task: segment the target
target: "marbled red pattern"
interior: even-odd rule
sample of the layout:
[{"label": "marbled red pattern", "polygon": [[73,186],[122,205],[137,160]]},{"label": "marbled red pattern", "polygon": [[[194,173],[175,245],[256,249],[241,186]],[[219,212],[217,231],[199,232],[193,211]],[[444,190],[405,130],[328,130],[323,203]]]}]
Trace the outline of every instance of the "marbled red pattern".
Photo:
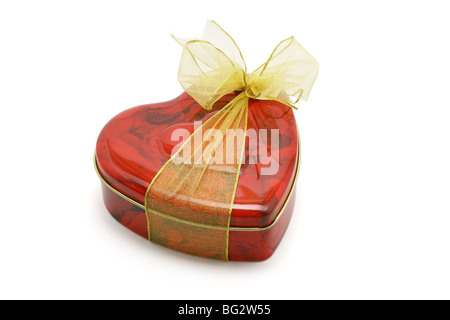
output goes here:
[{"label": "marbled red pattern", "polygon": [[[231,94],[221,99],[212,111],[206,111],[187,94],[183,94],[169,102],[139,106],[126,110],[109,121],[100,134],[96,150],[98,169],[103,178],[115,189],[140,203],[144,203],[145,193],[149,184],[162,166],[170,157],[173,147],[179,142],[170,140],[173,129],[184,128],[193,131],[193,121],[204,119],[233,99],[236,94]],[[262,163],[249,164],[248,158],[254,154],[257,146],[246,144],[246,161],[242,166],[232,211],[231,227],[264,227],[269,225],[275,220],[291,191],[298,160],[298,144],[297,129],[292,109],[278,102],[268,101],[250,100],[249,105],[248,128],[259,129],[278,129],[280,134],[279,167],[277,174],[272,176],[260,175]],[[230,231],[229,259],[234,260],[263,260],[270,257],[280,241],[287,227],[293,209],[294,197],[293,195],[282,216],[275,226],[264,231]],[[131,230],[145,237],[147,236],[145,212],[141,209],[120,198],[108,189],[104,189],[104,199],[108,209],[115,218]],[[270,153],[270,139],[267,144]]]}]

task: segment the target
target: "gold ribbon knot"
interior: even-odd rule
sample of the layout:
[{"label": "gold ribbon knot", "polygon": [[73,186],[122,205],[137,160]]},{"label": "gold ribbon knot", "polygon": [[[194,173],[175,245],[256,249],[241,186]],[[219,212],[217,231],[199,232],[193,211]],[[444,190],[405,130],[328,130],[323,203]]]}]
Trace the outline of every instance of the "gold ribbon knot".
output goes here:
[{"label": "gold ribbon knot", "polygon": [[[174,39],[184,47],[178,74],[178,79],[184,90],[204,108],[209,111],[217,101],[226,95],[237,91],[241,93],[225,106],[214,114],[199,127],[194,132],[163,166],[151,182],[146,194],[146,208],[149,240],[153,241],[177,250],[201,256],[228,260],[228,242],[230,221],[240,170],[245,149],[245,133],[247,129],[248,102],[250,98],[262,100],[276,100],[295,109],[294,104],[301,99],[307,100],[318,72],[318,62],[292,37],[284,40],[276,47],[267,61],[253,72],[249,74],[241,52],[233,39],[216,22],[208,21],[202,40],[190,40]],[[228,146],[226,154],[217,151],[224,150],[224,145]],[[230,133],[241,132],[240,137]]]}]

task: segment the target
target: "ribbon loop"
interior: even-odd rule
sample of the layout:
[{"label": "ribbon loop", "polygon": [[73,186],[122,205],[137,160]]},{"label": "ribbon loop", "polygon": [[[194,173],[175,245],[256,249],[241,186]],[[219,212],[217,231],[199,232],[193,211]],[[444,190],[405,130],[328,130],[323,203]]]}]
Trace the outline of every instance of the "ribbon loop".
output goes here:
[{"label": "ribbon loop", "polygon": [[276,97],[283,92],[292,99],[290,103],[295,103],[302,99],[307,100],[318,73],[318,63],[301,45],[293,36],[283,41],[276,47],[268,60],[251,74],[253,81],[264,89],[262,96],[269,97]]}]

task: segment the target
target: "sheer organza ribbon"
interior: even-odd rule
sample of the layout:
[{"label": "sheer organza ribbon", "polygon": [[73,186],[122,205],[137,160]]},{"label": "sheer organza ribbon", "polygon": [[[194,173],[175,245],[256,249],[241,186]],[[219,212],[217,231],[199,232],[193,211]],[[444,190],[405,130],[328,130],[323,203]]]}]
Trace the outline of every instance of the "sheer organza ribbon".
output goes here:
[{"label": "sheer organza ribbon", "polygon": [[247,68],[240,50],[233,39],[216,22],[208,21],[202,40],[190,40],[174,39],[184,48],[180,64],[178,78],[184,90],[206,110],[211,110],[216,102],[224,96],[234,92],[240,92],[233,100],[206,120],[182,145],[163,166],[151,182],[147,191],[145,204],[147,217],[149,240],[180,251],[206,257],[228,260],[228,243],[231,214],[245,148],[245,133],[247,129],[248,107],[249,99],[274,100],[294,108],[294,104],[301,99],[307,99],[318,72],[318,63],[292,36],[278,44],[267,61],[252,73],[247,73]]}]

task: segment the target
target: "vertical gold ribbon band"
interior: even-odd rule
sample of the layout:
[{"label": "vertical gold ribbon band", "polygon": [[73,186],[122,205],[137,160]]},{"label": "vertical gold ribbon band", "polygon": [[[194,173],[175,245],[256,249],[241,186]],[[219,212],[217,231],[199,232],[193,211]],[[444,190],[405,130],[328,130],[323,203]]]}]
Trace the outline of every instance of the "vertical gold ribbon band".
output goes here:
[{"label": "vertical gold ribbon band", "polygon": [[[167,161],[154,178],[147,189],[145,200],[149,240],[176,250],[204,257],[228,260],[229,231],[232,207],[234,202],[242,161],[245,150],[245,134],[247,130],[248,104],[250,98],[264,100],[277,100],[291,107],[301,98],[306,100],[308,96],[318,72],[318,65],[315,59],[292,37],[281,42],[275,49],[267,62],[250,74],[248,74],[241,52],[232,38],[214,22],[209,21],[205,30],[204,40],[186,40],[176,39],[184,48],[179,70],[178,78],[185,91],[207,110],[211,110],[214,104],[225,95],[237,91],[242,92],[229,103],[210,117],[190,136],[173,156]],[[214,40],[216,46],[211,44],[210,40]]]}]

